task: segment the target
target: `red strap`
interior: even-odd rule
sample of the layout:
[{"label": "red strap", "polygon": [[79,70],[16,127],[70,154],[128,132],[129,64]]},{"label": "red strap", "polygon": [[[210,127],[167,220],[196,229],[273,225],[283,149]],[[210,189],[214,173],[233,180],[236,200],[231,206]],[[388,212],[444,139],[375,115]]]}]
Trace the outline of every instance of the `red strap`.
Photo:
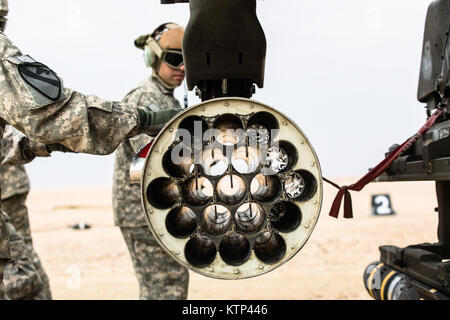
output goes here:
[{"label": "red strap", "polygon": [[406,141],[392,152],[380,163],[359,180],[355,183],[349,186],[345,186],[341,187],[331,181],[324,178],[324,180],[339,189],[339,190],[333,202],[329,215],[333,217],[337,218],[338,216],[343,197],[344,199],[344,218],[352,218],[353,216],[351,198],[349,190],[356,191],[360,191],[369,183],[373,181],[387,169],[392,163],[396,159],[409,148],[434,124],[438,117],[442,114],[442,110],[438,109],[427,121],[423,127],[413,136]]},{"label": "red strap", "polygon": [[138,151],[139,157],[140,158],[146,158],[149,152],[151,146],[153,145],[154,139],[153,139],[145,145]]}]

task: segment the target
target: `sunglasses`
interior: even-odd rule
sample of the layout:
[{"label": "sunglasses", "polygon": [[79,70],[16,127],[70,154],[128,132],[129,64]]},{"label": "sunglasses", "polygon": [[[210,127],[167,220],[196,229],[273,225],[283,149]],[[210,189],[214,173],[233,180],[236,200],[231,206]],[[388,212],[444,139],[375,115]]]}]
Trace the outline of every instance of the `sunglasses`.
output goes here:
[{"label": "sunglasses", "polygon": [[181,64],[182,66],[184,62],[183,60],[183,56],[181,51],[173,50],[164,50],[161,59],[163,61],[171,67],[175,69],[181,68]]}]

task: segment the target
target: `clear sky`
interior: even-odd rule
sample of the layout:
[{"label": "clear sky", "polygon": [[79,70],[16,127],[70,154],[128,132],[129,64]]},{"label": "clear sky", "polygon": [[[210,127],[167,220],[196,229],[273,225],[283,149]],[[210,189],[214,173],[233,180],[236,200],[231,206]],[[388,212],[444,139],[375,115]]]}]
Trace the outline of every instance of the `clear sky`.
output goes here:
[{"label": "clear sky", "polygon": [[[401,143],[416,132],[426,120],[424,105],[416,100],[425,16],[430,0],[259,0],[257,13],[266,35],[268,45],[264,88],[258,89],[253,99],[275,107],[298,124],[312,144],[318,156],[324,177],[361,176],[383,159],[384,154],[392,143]],[[133,42],[136,37],[150,32],[161,23],[171,21],[186,25],[189,19],[189,4],[161,5],[159,0],[38,0],[10,0],[10,14],[6,33],[24,53],[49,66],[63,78],[65,86],[87,94],[93,94],[113,100],[121,100],[130,88],[150,74],[142,59],[142,52],[134,47]],[[33,187],[47,187],[77,185],[109,185],[112,181],[114,156],[54,154],[51,158],[37,159],[26,166]],[[182,101],[185,92],[181,86],[174,94]],[[193,93],[189,92],[190,105],[200,102]]]}]

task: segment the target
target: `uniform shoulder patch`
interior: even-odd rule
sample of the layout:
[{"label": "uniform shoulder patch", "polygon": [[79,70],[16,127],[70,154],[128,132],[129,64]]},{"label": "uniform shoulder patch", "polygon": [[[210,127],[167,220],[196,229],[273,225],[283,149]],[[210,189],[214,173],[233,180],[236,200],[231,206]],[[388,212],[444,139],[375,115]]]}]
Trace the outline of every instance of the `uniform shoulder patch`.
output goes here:
[{"label": "uniform shoulder patch", "polygon": [[21,63],[18,67],[19,73],[24,80],[26,82],[35,89],[49,99],[53,101],[57,101],[60,97],[62,92],[62,83],[59,77],[49,68],[45,65],[34,60],[29,56],[21,56],[15,58],[21,61]]}]

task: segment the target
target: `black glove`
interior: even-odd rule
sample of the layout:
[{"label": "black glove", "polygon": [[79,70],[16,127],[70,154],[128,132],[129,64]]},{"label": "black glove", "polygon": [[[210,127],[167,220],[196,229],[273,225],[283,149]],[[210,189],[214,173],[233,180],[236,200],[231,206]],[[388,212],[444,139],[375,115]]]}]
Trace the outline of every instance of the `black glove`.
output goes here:
[{"label": "black glove", "polygon": [[140,107],[138,108],[139,120],[138,132],[143,133],[153,136],[157,134],[163,127],[166,123],[183,109],[170,109],[158,111],[151,111],[146,108]]}]

